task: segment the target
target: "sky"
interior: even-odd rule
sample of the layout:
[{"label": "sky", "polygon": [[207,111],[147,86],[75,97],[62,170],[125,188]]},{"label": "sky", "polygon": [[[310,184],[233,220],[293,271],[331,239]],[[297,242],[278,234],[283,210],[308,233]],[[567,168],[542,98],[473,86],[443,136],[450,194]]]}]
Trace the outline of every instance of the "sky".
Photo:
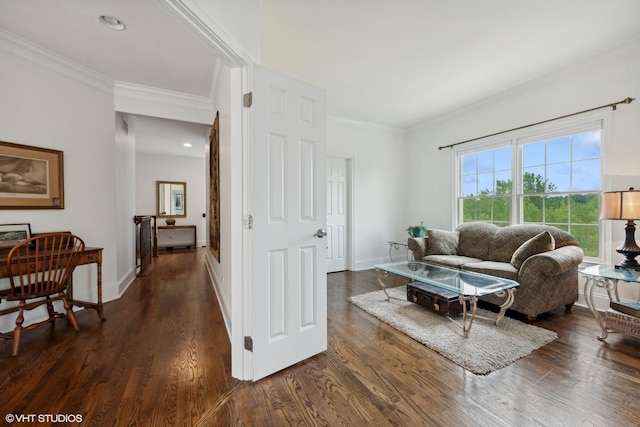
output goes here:
[{"label": "sky", "polygon": [[[593,130],[567,136],[521,144],[521,155],[522,169],[524,173],[532,173],[547,179],[548,183],[553,184],[554,192],[599,191],[601,187],[600,176],[601,130]],[[465,155],[462,160],[463,196],[475,196],[481,194],[496,194],[496,182],[513,180],[513,155],[511,146],[501,148]]]}]

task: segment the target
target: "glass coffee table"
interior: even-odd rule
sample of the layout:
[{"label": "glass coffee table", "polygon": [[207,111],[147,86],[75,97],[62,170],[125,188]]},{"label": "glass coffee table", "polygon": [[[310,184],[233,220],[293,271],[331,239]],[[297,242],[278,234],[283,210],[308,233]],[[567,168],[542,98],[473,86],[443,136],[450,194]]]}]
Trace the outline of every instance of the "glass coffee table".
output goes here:
[{"label": "glass coffee table", "polygon": [[[475,317],[493,321],[496,325],[503,318],[506,311],[514,302],[514,290],[519,286],[517,282],[510,280],[488,275],[445,267],[418,261],[404,261],[399,262],[375,265],[378,281],[389,301],[390,297],[386,290],[387,286],[382,279],[393,275],[400,276],[415,282],[425,283],[441,289],[457,293],[462,307],[462,324],[450,317],[446,316],[463,328],[463,336],[468,337]],[[506,298],[505,302],[500,305],[500,310],[495,319],[477,315],[477,302],[479,297],[491,294]],[[467,302],[469,303],[470,314],[468,313]]]}]

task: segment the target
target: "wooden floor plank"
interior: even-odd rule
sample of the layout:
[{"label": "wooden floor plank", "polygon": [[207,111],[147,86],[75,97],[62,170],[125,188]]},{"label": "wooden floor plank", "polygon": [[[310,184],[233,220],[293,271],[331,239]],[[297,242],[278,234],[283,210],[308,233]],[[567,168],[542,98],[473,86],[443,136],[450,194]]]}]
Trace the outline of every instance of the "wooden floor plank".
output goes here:
[{"label": "wooden floor plank", "polygon": [[349,303],[347,297],[379,289],[374,271],[332,273],[328,277],[328,351],[255,383],[238,381],[230,377],[230,345],[218,303],[204,264],[204,249],[161,254],[148,276],[136,280],[121,298],[105,305],[106,322],[101,322],[94,311],[83,310],[76,314],[82,331],[77,334],[63,321],[25,333],[18,358],[11,358],[11,342],[0,340],[0,415],[54,413],[82,415],[85,426],[422,426],[511,426],[640,425],[640,340],[615,334],[602,343],[595,338],[599,330],[589,311],[577,306],[567,315],[560,309],[544,316],[536,324],[559,333],[559,339],[505,368],[485,376],[474,375]]}]

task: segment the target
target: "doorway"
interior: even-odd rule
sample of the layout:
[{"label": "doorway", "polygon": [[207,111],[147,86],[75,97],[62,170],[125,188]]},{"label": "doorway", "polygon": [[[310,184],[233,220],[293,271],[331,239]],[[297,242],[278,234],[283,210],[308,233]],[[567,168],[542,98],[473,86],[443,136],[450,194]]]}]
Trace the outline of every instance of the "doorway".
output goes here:
[{"label": "doorway", "polygon": [[327,273],[343,271],[352,269],[350,263],[353,258],[351,255],[353,238],[352,233],[351,214],[352,210],[351,199],[352,195],[351,186],[352,159],[344,156],[327,156],[326,164],[327,174],[327,220],[326,224],[327,238]]}]

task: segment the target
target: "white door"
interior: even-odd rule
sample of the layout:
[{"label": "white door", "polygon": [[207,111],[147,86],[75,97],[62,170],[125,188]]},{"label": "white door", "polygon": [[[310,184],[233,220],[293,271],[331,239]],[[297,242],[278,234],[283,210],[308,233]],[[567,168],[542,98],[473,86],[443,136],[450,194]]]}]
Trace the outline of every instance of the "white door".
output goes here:
[{"label": "white door", "polygon": [[327,231],[327,272],[343,271],[347,269],[346,254],[347,221],[346,212],[346,202],[347,164],[346,159],[337,157],[328,157],[326,166],[327,174]]},{"label": "white door", "polygon": [[252,119],[250,212],[253,218],[253,227],[249,234],[251,249],[251,295],[251,300],[252,380],[259,379],[326,350],[327,346],[326,271],[326,238],[324,234],[326,215],[325,140],[326,124],[325,91],[256,65],[253,71],[253,104],[250,110]]}]

